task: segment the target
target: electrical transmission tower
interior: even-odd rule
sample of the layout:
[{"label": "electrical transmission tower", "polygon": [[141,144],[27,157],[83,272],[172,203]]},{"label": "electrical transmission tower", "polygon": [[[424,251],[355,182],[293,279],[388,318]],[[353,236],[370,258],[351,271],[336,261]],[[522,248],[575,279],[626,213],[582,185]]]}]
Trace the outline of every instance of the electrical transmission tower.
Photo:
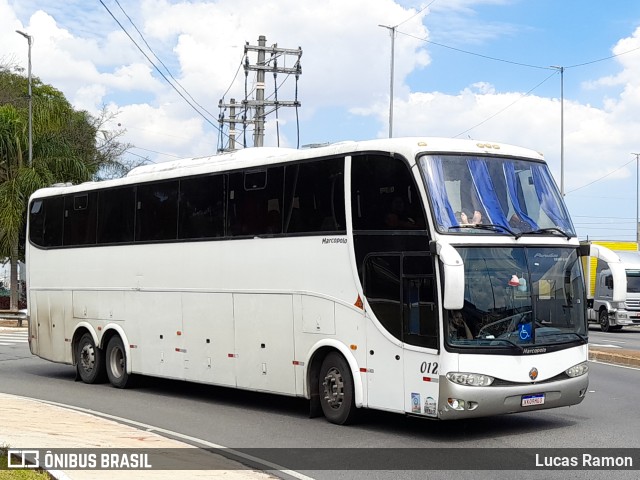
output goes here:
[{"label": "electrical transmission tower", "polygon": [[[221,151],[236,149],[237,139],[236,125],[241,124],[243,134],[242,147],[246,147],[246,133],[248,125],[254,125],[254,147],[263,146],[266,117],[270,114],[275,112],[277,120],[279,107],[293,107],[298,108],[301,104],[298,100],[298,90],[297,86],[301,71],[300,59],[302,54],[302,48],[292,49],[278,48],[276,44],[267,48],[265,36],[259,36],[257,47],[246,43],[244,51],[245,61],[244,65],[245,77],[245,99],[238,103],[232,98],[229,103],[225,103],[223,98],[219,102],[220,113],[219,120],[222,131],[225,124],[229,124],[229,141],[228,148],[220,148]],[[278,89],[277,74],[295,75],[295,100],[279,100],[278,95]],[[255,98],[250,100],[248,89],[248,76],[251,71],[256,71]],[[267,72],[273,74],[273,94],[265,99],[265,76]],[[287,56],[296,56],[292,67],[286,67]],[[252,64],[249,58],[249,52],[257,52],[256,62]],[[278,129],[278,138],[280,125],[276,124]],[[281,63],[277,59],[282,59]]]}]

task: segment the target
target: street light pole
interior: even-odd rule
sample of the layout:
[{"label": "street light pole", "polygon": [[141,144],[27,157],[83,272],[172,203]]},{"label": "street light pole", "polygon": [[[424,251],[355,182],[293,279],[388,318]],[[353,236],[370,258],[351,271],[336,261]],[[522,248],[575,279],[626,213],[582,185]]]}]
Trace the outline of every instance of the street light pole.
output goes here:
[{"label": "street light pole", "polygon": [[556,69],[560,71],[561,85],[561,159],[560,161],[561,167],[560,188],[560,192],[563,197],[565,195],[564,190],[564,77],[564,66],[552,66],[550,67]]},{"label": "street light pole", "polygon": [[636,156],[636,238],[637,248],[640,248],[640,209],[639,205],[640,197],[640,153],[631,153]]},{"label": "street light pole", "polygon": [[377,25],[389,30],[391,35],[391,49],[390,72],[390,94],[389,117],[389,138],[392,138],[393,134],[393,111],[394,89],[394,59],[395,37],[396,30],[397,26],[392,27],[384,25]]},{"label": "street light pole", "polygon": [[32,74],[31,55],[32,37],[29,35],[19,30],[15,31],[22,36],[27,39],[28,45],[28,116],[28,166],[31,167],[32,165],[33,154],[32,149],[32,116],[33,118],[32,109]]}]

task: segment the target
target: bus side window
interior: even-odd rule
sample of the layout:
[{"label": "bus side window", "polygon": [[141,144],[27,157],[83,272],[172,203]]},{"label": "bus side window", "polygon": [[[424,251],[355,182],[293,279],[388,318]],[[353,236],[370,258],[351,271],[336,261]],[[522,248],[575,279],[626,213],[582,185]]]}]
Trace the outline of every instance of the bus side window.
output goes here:
[{"label": "bus side window", "polygon": [[148,183],[138,185],[136,200],[136,230],[135,241],[173,240],[177,238],[177,227],[178,207],[177,203],[178,193],[178,180]]},{"label": "bus side window", "polygon": [[284,167],[278,166],[265,169],[242,172],[233,172],[228,175],[229,183],[227,199],[228,203],[227,212],[227,229],[229,236],[273,235],[282,233],[281,216],[283,197],[283,185]]},{"label": "bus side window", "polygon": [[409,230],[424,229],[426,225],[424,212],[415,181],[412,174],[407,165],[402,159],[386,155],[371,155],[354,156],[352,170],[352,218],[354,230]]},{"label": "bus side window", "polygon": [[82,194],[65,195],[64,214],[64,229],[63,244],[66,246],[83,245],[91,245],[96,243],[97,199],[97,192],[89,192]]},{"label": "bus side window", "polygon": [[62,246],[64,197],[51,197],[49,198],[35,200],[32,204],[30,214],[30,220],[31,224],[30,231],[30,240],[37,245],[45,247],[55,247]]},{"label": "bus side window", "polygon": [[301,233],[342,232],[346,230],[345,222],[343,158],[327,159],[286,166],[285,185],[284,232],[290,234]]},{"label": "bus side window", "polygon": [[134,237],[135,199],[135,187],[124,187],[107,190],[102,190],[98,192],[98,216],[97,239],[97,244],[106,244],[132,242]]},{"label": "bus side window", "polygon": [[224,175],[209,175],[180,180],[179,218],[178,225],[178,238],[183,239],[208,238],[224,236]]}]

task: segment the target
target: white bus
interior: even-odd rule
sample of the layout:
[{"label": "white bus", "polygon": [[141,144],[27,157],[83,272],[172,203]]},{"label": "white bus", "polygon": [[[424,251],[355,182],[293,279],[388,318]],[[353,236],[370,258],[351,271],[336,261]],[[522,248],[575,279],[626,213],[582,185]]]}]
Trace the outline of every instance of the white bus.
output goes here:
[{"label": "white bus", "polygon": [[114,387],[126,387],[132,373],[309,398],[311,412],[339,425],[350,422],[362,407],[433,418],[455,419],[534,410],[579,404],[587,392],[587,325],[581,249],[569,216],[541,154],[526,149],[493,143],[435,138],[409,138],[342,143],[306,150],[263,148],[139,167],[122,179],[40,189],[29,199],[27,250],[30,350],[51,361],[74,365],[81,380],[90,384],[107,378]]}]

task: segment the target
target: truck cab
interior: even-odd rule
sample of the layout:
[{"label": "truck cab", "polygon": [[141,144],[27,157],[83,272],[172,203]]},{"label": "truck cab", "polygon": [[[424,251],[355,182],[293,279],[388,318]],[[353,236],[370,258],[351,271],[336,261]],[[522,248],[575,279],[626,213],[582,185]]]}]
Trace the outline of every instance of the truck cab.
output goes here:
[{"label": "truck cab", "polygon": [[590,322],[599,323],[602,331],[619,330],[624,326],[635,325],[640,325],[640,253],[635,251],[616,252],[624,267],[627,283],[626,293],[624,301],[619,302],[613,301],[613,292],[614,282],[612,272],[606,263],[599,264],[599,268],[596,275],[595,289],[592,302],[588,302],[588,318]]}]

